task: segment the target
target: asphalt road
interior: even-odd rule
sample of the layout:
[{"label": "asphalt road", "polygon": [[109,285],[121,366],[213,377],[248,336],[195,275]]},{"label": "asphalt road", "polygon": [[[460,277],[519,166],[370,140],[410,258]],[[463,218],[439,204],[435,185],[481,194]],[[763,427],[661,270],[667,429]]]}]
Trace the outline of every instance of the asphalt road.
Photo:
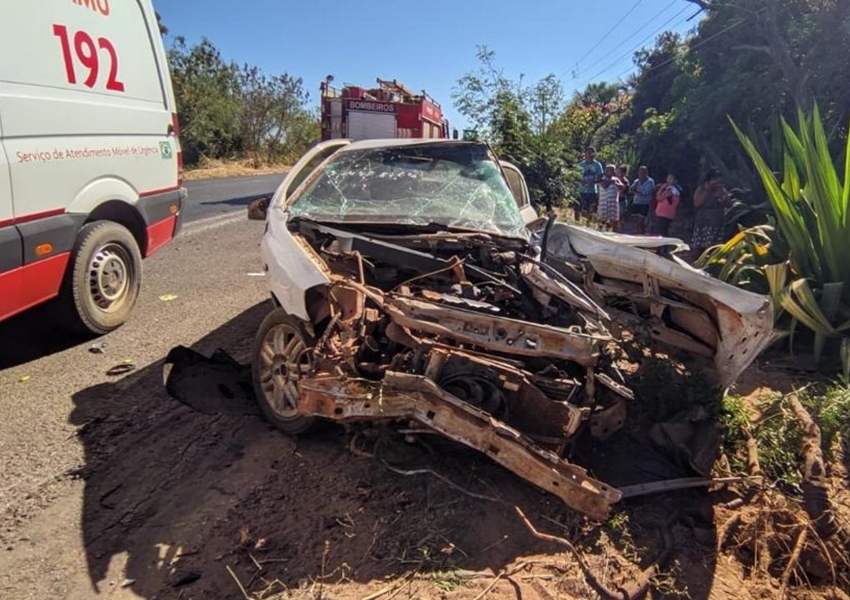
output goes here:
[{"label": "asphalt road", "polygon": [[285,173],[245,177],[237,177],[187,181],[185,185],[189,194],[188,201],[184,209],[184,218],[186,223],[245,209],[250,202],[254,199],[272,194],[285,177]]},{"label": "asphalt road", "polygon": [[[99,340],[73,339],[55,329],[50,317],[54,307],[49,304],[0,324],[0,456],[4,465],[0,482],[0,597],[91,597],[78,530],[84,483],[81,475],[89,466],[80,431],[105,418],[95,409],[102,396],[99,385],[118,391],[125,377],[155,368],[172,347],[181,344],[189,346],[243,315],[244,325],[231,327],[231,338],[249,345],[264,313],[268,294],[259,258],[259,244],[264,223],[247,220],[246,199],[272,192],[282,175],[189,182],[190,201],[186,209],[188,222],[179,238],[145,261],[141,296],[129,323]],[[70,547],[50,560],[62,562],[68,556],[69,564],[50,566],[51,574],[42,580],[37,560],[29,574],[18,550],[45,553],[59,542],[52,539],[66,537]],[[127,376],[111,377],[106,372],[119,364],[132,364],[133,370]],[[95,342],[105,345],[102,353],[93,353],[90,349]],[[136,399],[121,399],[129,404],[117,414],[131,410]],[[51,510],[66,514],[49,516]]]}]

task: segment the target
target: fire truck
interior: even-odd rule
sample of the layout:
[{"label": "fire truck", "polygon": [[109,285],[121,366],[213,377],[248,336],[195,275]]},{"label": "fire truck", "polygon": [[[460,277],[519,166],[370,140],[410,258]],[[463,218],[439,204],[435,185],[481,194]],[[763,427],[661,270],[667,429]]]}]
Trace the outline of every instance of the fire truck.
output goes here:
[{"label": "fire truck", "polygon": [[328,76],[321,84],[321,140],[344,138],[356,140],[395,138],[449,138],[449,123],[443,116],[440,105],[423,90],[420,94],[416,94],[396,80],[377,79],[377,87],[370,89],[346,84],[340,90],[331,86],[333,76]]}]

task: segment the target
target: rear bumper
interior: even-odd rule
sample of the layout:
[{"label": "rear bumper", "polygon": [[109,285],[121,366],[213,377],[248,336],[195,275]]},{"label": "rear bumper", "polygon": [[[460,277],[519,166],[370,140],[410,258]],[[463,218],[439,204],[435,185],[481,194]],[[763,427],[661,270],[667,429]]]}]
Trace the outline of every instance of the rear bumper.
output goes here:
[{"label": "rear bumper", "polygon": [[145,246],[142,250],[144,258],[150,256],[177,236],[182,228],[183,222],[182,207],[188,197],[187,189],[181,187],[176,189],[143,196],[140,199],[137,207],[145,222],[146,230],[146,241]]}]

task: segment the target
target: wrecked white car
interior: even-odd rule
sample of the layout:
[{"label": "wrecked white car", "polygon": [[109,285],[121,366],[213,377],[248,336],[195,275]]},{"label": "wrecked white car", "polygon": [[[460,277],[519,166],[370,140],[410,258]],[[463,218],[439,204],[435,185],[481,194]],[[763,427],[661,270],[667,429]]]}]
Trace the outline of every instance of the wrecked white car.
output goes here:
[{"label": "wrecked white car", "polygon": [[318,145],[297,163],[268,204],[262,253],[275,305],[258,332],[252,369],[255,392],[264,415],[285,433],[304,433],[317,420],[414,422],[482,452],[501,465],[593,518],[603,519],[622,493],[566,459],[568,447],[584,428],[603,440],[622,425],[629,402],[637,401],[616,366],[610,350],[623,332],[640,330],[665,345],[701,358],[719,386],[728,386],[768,343],[773,323],[770,300],[721,283],[675,259],[676,240],[611,235],[536,217],[519,170],[498,160],[487,144],[446,140],[391,140],[352,142],[337,140]]}]

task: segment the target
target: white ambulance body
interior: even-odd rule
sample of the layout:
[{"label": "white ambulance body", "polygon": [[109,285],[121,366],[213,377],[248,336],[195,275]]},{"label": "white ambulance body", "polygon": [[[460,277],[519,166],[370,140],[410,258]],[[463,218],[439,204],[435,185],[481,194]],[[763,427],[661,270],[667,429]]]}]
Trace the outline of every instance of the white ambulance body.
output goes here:
[{"label": "white ambulance body", "polygon": [[151,0],[0,0],[0,293],[0,321],[59,295],[58,309],[67,310],[68,323],[84,331],[103,334],[121,325],[129,316],[140,290],[141,258],[149,256],[178,234],[182,204],[187,196],[182,184],[182,165],[176,109],[166,55]]}]

